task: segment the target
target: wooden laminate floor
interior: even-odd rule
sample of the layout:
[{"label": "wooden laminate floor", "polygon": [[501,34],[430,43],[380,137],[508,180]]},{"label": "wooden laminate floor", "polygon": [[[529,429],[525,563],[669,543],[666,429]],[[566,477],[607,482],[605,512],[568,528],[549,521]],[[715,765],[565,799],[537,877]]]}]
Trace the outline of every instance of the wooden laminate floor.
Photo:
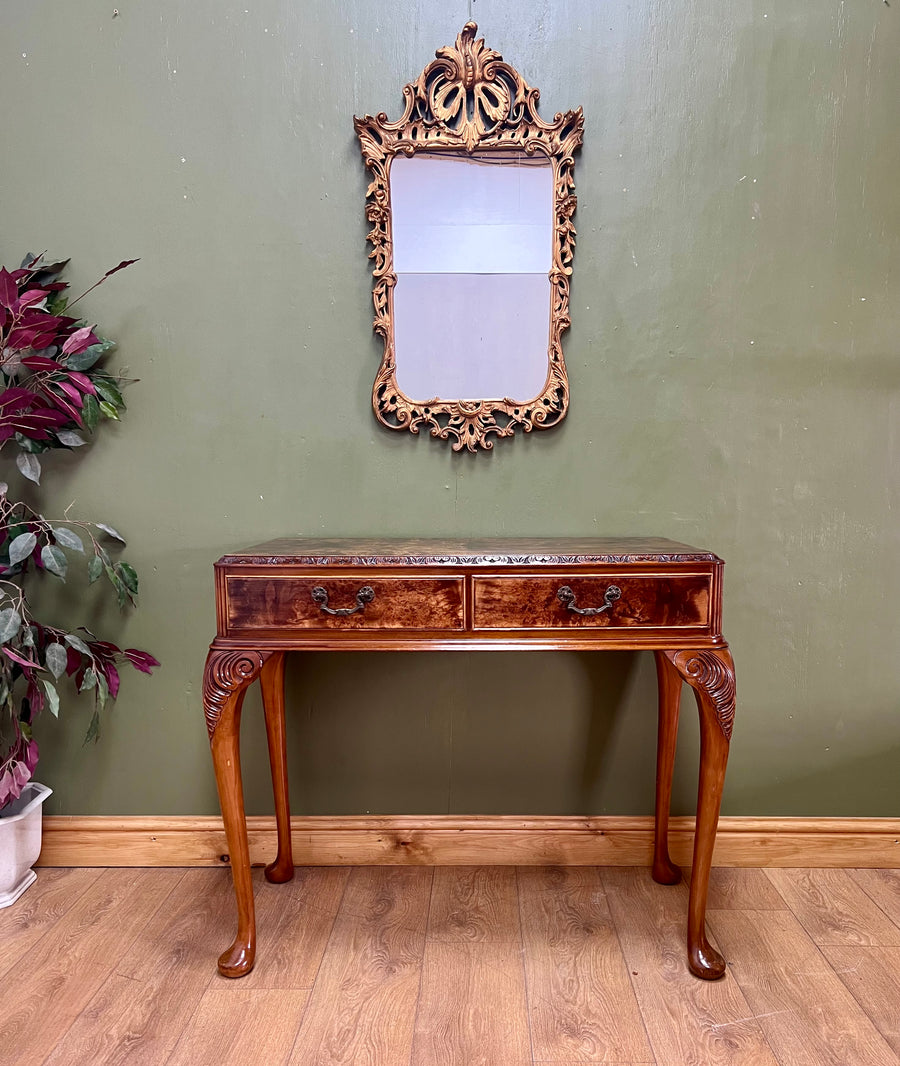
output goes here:
[{"label": "wooden laminate floor", "polygon": [[213,869],[41,869],[38,881],[13,907],[0,912],[0,1060],[4,1066],[222,1066],[226,1063],[267,1066],[568,1066],[590,1062],[618,1066],[745,1066],[897,1066],[900,1061],[900,871],[714,869],[708,921],[712,937],[730,962],[725,979],[711,984],[693,979],[685,966],[686,886],[656,886],[645,869],[493,867],[302,868],[290,885],[270,886],[255,871],[260,937],[256,970],[236,982],[218,977],[213,961],[233,933],[234,908],[229,871]]}]

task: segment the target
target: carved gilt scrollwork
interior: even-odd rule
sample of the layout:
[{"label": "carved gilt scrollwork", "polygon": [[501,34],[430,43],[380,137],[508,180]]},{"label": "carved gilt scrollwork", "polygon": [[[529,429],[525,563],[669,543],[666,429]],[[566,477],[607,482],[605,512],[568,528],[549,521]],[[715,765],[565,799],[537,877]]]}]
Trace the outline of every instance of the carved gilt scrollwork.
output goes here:
[{"label": "carved gilt scrollwork", "polygon": [[719,725],[726,739],[731,740],[735,711],[736,689],[734,667],[730,652],[727,648],[713,650],[666,652],[673,664],[687,683],[692,687],[706,693],[714,706]]},{"label": "carved gilt scrollwork", "polygon": [[[573,152],[583,143],[583,116],[581,108],[557,114],[548,123],[538,115],[539,90],[528,85],[518,72],[475,36],[477,25],[468,21],[452,46],[442,47],[416,80],[403,88],[405,107],[402,117],[391,123],[385,113],[353,119],[364,160],[372,178],[366,193],[373,277],[374,331],[383,338],[384,350],[373,388],[373,405],[377,418],[388,427],[418,433],[423,426],[434,437],[451,441],[454,450],[492,449],[494,438],[510,437],[517,427],[526,432],[555,425],[565,416],[570,395],[560,336],[569,326],[569,285],[576,233],[572,220],[576,207]],[[553,169],[555,227],[552,254],[548,373],[542,393],[525,403],[506,398],[420,402],[409,399],[397,385],[393,322],[393,290],[397,280],[393,270],[390,186],[390,164],[395,155],[446,150],[471,153],[494,149],[546,154]]]},{"label": "carved gilt scrollwork", "polygon": [[251,683],[258,675],[269,653],[253,651],[219,649],[213,648],[209,652],[204,673],[202,695],[208,734],[212,738],[222,714],[226,702],[235,692]]}]

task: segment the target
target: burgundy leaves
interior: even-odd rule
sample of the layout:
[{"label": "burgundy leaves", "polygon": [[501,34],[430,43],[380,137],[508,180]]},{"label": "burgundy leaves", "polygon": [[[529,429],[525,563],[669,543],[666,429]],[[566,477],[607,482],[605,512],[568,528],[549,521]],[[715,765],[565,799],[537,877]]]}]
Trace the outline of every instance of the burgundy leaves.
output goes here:
[{"label": "burgundy leaves", "polygon": [[5,309],[18,311],[19,307],[19,293],[18,286],[15,280],[4,266],[0,270],[0,306]]},{"label": "burgundy leaves", "polygon": [[94,334],[91,327],[84,327],[77,330],[66,339],[62,347],[62,353],[66,355],[79,353],[83,351],[91,345],[99,343],[99,339]]},{"label": "burgundy leaves", "polygon": [[24,787],[32,777],[38,760],[38,744],[20,729],[16,734],[14,742],[0,760],[0,808],[18,797]]},{"label": "burgundy leaves", "polygon": [[161,665],[153,656],[148,653],[140,651],[136,649],[125,649],[124,653],[124,657],[138,670],[145,673],[150,674],[153,668]]},{"label": "burgundy leaves", "polygon": [[18,433],[33,440],[42,441],[49,439],[51,429],[62,428],[70,419],[70,415],[58,408],[36,405],[34,393],[24,388],[9,388],[0,393],[0,445]]},{"label": "burgundy leaves", "polygon": [[[23,475],[38,483],[41,469],[37,455],[53,448],[68,448],[83,444],[82,431],[92,432],[102,418],[117,419],[125,406],[119,383],[96,364],[113,345],[99,337],[92,327],[65,313],[69,306],[63,294],[69,285],[57,279],[68,261],[46,263],[43,256],[27,256],[19,270],[0,269],[0,372],[7,387],[0,393],[0,448],[13,437],[21,452],[16,462]],[[73,304],[117,272],[138,261],[125,259],[77,298]]]}]

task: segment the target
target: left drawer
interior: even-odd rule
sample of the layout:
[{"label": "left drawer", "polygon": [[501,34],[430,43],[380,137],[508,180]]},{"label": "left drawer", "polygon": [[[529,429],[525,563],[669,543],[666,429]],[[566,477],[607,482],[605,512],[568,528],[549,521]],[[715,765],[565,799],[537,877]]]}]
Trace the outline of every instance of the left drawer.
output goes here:
[{"label": "left drawer", "polygon": [[463,597],[463,578],[436,578],[377,577],[364,573],[357,576],[295,575],[227,575],[225,579],[225,615],[229,630],[292,629],[315,630],[461,630],[464,626]]}]

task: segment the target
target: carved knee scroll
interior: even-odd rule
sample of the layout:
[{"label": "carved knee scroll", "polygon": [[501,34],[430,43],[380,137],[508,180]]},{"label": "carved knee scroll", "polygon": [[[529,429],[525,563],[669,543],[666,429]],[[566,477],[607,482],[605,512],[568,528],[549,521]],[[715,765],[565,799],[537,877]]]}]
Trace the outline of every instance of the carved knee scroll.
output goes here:
[{"label": "carved knee scroll", "polygon": [[726,740],[730,741],[734,722],[736,693],[734,665],[730,651],[725,647],[701,650],[669,651],[664,652],[686,683],[699,693],[707,695],[713,706],[719,726]]},{"label": "carved knee scroll", "polygon": [[254,681],[272,652],[267,652],[210,648],[204,675],[202,696],[208,733],[211,741],[227,701],[238,691]]}]

